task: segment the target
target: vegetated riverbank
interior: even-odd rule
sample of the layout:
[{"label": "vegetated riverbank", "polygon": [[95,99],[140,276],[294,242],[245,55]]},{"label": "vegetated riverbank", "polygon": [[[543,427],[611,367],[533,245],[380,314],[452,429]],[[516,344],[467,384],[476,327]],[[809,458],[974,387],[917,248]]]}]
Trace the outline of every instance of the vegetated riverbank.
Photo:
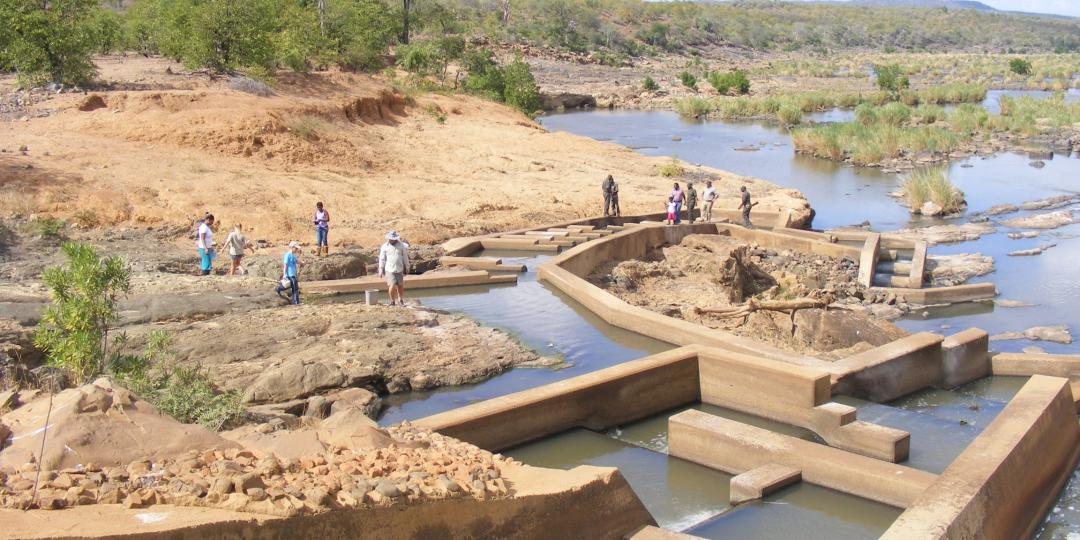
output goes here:
[{"label": "vegetated riverbank", "polygon": [[1052,159],[1054,151],[1071,153],[1080,142],[1080,132],[1075,125],[1080,119],[1080,104],[1067,102],[1061,94],[1044,99],[1037,99],[1030,96],[999,97],[1000,114],[991,114],[983,107],[966,103],[949,112],[937,106],[924,105],[912,108],[900,103],[892,103],[878,107],[863,105],[856,109],[854,121],[799,128],[792,130],[792,141],[796,151],[821,158],[886,169],[912,169],[915,165],[933,163],[1008,150],[1030,150],[1034,166],[1039,167],[1039,159]]}]

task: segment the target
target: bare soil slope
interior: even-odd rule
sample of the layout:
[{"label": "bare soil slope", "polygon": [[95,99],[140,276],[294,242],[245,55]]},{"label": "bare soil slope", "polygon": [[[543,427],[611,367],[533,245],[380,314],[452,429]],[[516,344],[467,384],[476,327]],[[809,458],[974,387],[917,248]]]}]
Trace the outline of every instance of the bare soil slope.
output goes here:
[{"label": "bare soil slope", "polygon": [[[176,67],[161,59],[105,58],[98,61],[104,80],[123,90],[54,95],[31,106],[24,115],[0,126],[0,215],[50,214],[89,226],[128,225],[175,228],[178,239],[204,210],[216,213],[225,228],[241,220],[254,238],[309,241],[310,217],[315,201],[325,201],[333,216],[332,243],[374,244],[389,227],[401,230],[412,243],[433,243],[449,238],[599,213],[601,202],[599,184],[608,172],[620,180],[623,212],[656,212],[671,182],[656,175],[661,159],[644,157],[622,147],[562,133],[550,133],[520,113],[500,105],[467,96],[426,94],[410,97],[378,78],[338,72],[280,76],[271,96],[263,97],[231,89],[228,81],[171,72]],[[750,183],[761,206],[795,208],[797,217],[810,215],[807,204],[797,192],[724,173],[722,206],[736,206],[738,185]],[[0,80],[0,91],[13,92],[10,80]]]}]

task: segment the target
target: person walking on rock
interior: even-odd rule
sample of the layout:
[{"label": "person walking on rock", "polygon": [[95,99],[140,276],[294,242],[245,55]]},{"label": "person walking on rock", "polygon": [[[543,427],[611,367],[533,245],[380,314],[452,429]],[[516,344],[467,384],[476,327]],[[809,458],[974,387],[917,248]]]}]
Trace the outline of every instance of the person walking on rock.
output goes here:
[{"label": "person walking on rock", "polygon": [[714,202],[717,197],[717,193],[710,180],[706,182],[706,187],[703,191],[703,198],[704,202],[703,211],[703,217],[706,222],[712,222],[712,211]]},{"label": "person walking on rock", "polygon": [[695,222],[695,210],[697,206],[698,198],[698,194],[692,182],[688,182],[686,193],[687,213],[687,221],[692,224]]},{"label": "person walking on rock", "polygon": [[201,275],[206,276],[211,273],[213,260],[217,257],[214,250],[213,239],[214,232],[213,227],[215,219],[212,214],[207,213],[198,228],[196,234],[196,241],[197,249],[200,259],[200,271]]},{"label": "person walking on rock", "polygon": [[609,216],[611,212],[613,199],[613,190],[616,189],[616,185],[612,175],[609,174],[602,183],[602,189],[604,200],[604,216]]},{"label": "person walking on rock", "polygon": [[378,275],[386,280],[390,298],[390,305],[399,305],[404,306],[404,276],[409,266],[408,246],[401,238],[398,232],[392,230],[386,234],[386,241],[380,249],[378,263]]},{"label": "person walking on rock", "polygon": [[685,195],[678,183],[674,183],[673,189],[669,196],[669,200],[675,204],[675,215],[674,224],[681,224],[681,211]]},{"label": "person walking on rock", "polygon": [[245,250],[250,250],[254,255],[254,248],[252,244],[248,242],[243,234],[243,227],[241,223],[237,223],[226,239],[225,246],[227,246],[231,261],[229,276],[233,276],[238,272],[246,275],[246,271],[242,266],[242,260],[245,254]]},{"label": "person walking on rock", "polygon": [[322,202],[317,202],[313,221],[316,227],[317,251],[317,256],[321,256],[328,255],[328,230],[330,218],[329,213],[325,210]]},{"label": "person walking on rock", "polygon": [[291,289],[289,300],[292,305],[299,305],[300,301],[299,297],[298,270],[300,265],[299,256],[301,252],[300,244],[295,241],[288,243],[288,248],[283,256],[283,270],[281,282],[276,289],[276,293],[284,298],[282,294],[287,288]]},{"label": "person walking on rock", "polygon": [[746,186],[741,186],[740,190],[741,194],[741,203],[738,208],[742,211],[742,218],[744,226],[751,229],[754,228],[750,218],[750,214],[752,207],[758,203],[751,203],[751,198]]}]

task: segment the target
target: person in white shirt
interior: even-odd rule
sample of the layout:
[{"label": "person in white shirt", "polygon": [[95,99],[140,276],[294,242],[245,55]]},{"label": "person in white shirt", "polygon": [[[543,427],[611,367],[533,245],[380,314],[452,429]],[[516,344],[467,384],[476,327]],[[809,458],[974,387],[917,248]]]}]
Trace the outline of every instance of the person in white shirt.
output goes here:
[{"label": "person in white shirt", "polygon": [[717,193],[711,181],[707,181],[705,188],[702,195],[704,203],[703,210],[703,216],[706,222],[711,222],[712,218],[712,214],[713,204],[717,197]]},{"label": "person in white shirt", "polygon": [[209,275],[212,269],[212,263],[216,256],[213,243],[213,227],[215,219],[213,215],[208,213],[204,218],[203,222],[199,226],[196,234],[197,248],[200,259],[200,267],[201,275],[205,276]]},{"label": "person in white shirt", "polygon": [[404,306],[404,276],[409,266],[408,245],[403,241],[397,231],[390,231],[386,236],[386,241],[380,249],[378,263],[378,276],[386,279],[390,298],[390,305],[399,305]]}]

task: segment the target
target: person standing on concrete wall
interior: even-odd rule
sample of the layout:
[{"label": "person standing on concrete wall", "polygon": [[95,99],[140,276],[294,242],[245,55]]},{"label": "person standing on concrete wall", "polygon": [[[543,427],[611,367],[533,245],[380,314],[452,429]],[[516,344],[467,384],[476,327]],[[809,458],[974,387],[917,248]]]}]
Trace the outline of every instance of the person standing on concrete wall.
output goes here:
[{"label": "person standing on concrete wall", "polygon": [[692,182],[688,182],[686,193],[687,211],[687,219],[690,224],[695,223],[695,212],[698,200],[698,194]]},{"label": "person standing on concrete wall", "polygon": [[280,297],[286,288],[292,289],[289,300],[292,305],[300,305],[298,278],[298,269],[300,265],[299,256],[301,252],[300,244],[295,241],[289,243],[286,251],[283,255],[283,271],[281,281],[275,291]]},{"label": "person standing on concrete wall", "polygon": [[673,225],[681,223],[681,212],[682,206],[685,200],[685,195],[678,183],[674,183],[673,189],[669,196],[669,201],[675,204],[675,217]]},{"label": "person standing on concrete wall", "polygon": [[744,226],[751,229],[754,228],[750,218],[750,214],[752,207],[758,203],[751,203],[751,198],[746,186],[741,186],[740,190],[741,194],[741,203],[738,208],[742,211],[742,217]]},{"label": "person standing on concrete wall", "polygon": [[212,268],[212,263],[216,256],[214,249],[213,240],[215,217],[211,214],[207,213],[204,217],[203,221],[199,226],[196,233],[196,239],[197,249],[200,259],[200,275],[205,276],[210,275]]},{"label": "person standing on concrete wall", "polygon": [[404,306],[404,276],[409,266],[408,245],[401,238],[397,231],[390,231],[386,236],[386,241],[380,249],[378,264],[378,275],[386,280],[390,298],[390,305],[399,305]]},{"label": "person standing on concrete wall", "polygon": [[615,216],[621,216],[621,211],[619,205],[619,187],[617,183],[612,179],[611,199],[612,207],[612,214]]},{"label": "person standing on concrete wall", "polygon": [[710,180],[706,182],[706,187],[703,191],[703,198],[704,202],[703,209],[703,217],[706,222],[712,222],[712,211],[714,202],[717,197],[717,193]]},{"label": "person standing on concrete wall", "polygon": [[602,183],[602,189],[604,200],[604,216],[609,216],[612,208],[613,196],[613,191],[616,185],[612,175],[609,174]]},{"label": "person standing on concrete wall", "polygon": [[313,221],[316,227],[317,243],[317,256],[328,255],[328,229],[330,218],[329,213],[325,210],[322,202],[317,202],[316,209]]}]

